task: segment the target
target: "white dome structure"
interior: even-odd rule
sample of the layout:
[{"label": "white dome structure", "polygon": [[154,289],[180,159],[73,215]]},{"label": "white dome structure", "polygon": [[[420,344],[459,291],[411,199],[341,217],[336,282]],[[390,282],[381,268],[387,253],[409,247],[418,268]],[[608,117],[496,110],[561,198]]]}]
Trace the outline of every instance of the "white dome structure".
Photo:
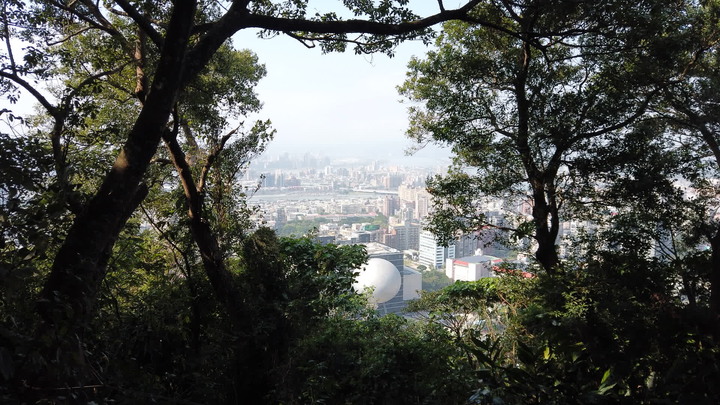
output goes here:
[{"label": "white dome structure", "polygon": [[367,288],[372,288],[373,292],[370,301],[374,304],[381,304],[393,299],[400,289],[402,281],[401,274],[393,264],[385,259],[377,258],[371,258],[362,268],[358,269],[360,273],[357,277],[353,287],[357,292],[361,293]]}]

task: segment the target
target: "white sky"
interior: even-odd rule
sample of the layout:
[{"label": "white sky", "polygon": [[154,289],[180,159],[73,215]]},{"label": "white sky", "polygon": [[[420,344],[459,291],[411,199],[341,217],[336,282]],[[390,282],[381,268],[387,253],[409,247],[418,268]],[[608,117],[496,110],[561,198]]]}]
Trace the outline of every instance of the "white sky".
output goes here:
[{"label": "white sky", "polygon": [[[296,40],[283,36],[263,40],[257,39],[255,30],[246,30],[234,35],[233,40],[236,47],[249,49],[256,53],[267,69],[267,75],[256,88],[264,107],[259,117],[271,119],[277,134],[267,154],[316,152],[346,150],[351,158],[354,150],[361,155],[376,150],[379,158],[398,157],[414,143],[404,136],[407,126],[407,105],[399,103],[401,98],[396,89],[405,80],[406,66],[412,56],[423,57],[428,49],[419,41],[409,41],[398,45],[393,59],[383,54],[369,55],[356,55],[351,47],[344,53],[323,54],[318,48],[308,49]],[[410,3],[423,5],[415,11],[423,16],[437,11],[437,1],[423,0]],[[446,152],[438,153],[437,148],[428,148],[417,153],[417,157],[447,156]],[[316,3],[336,3],[340,1],[321,0]]]}]

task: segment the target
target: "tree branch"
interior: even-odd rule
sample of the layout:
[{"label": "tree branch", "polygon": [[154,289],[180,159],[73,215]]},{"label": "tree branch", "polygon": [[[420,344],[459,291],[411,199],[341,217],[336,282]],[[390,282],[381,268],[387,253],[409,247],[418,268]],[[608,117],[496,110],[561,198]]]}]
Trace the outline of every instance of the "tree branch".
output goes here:
[{"label": "tree branch", "polygon": [[360,33],[378,35],[401,35],[431,27],[436,24],[454,19],[467,20],[469,11],[482,0],[472,0],[462,7],[458,9],[441,11],[441,12],[418,20],[393,24],[364,20],[321,21],[285,18],[254,14],[250,14],[242,21],[238,21],[234,27],[236,31],[243,28],[258,28],[284,32],[293,31],[298,32],[309,32],[319,34],[331,34]]},{"label": "tree branch", "polygon": [[47,45],[52,46],[58,45],[63,43],[73,38],[86,32],[96,28],[91,27],[87,26],[75,32],[71,33],[64,37],[55,41],[47,42]]},{"label": "tree branch", "polygon": [[351,39],[335,37],[331,34],[315,37],[304,36],[293,32],[285,32],[283,33],[294,39],[295,39],[308,49],[312,49],[316,47],[313,41],[333,41],[351,44],[353,44],[364,53],[369,53],[367,47],[379,44],[381,41],[371,42],[364,42],[357,39]]},{"label": "tree branch", "polygon": [[702,136],[702,138],[708,147],[711,151],[716,161],[716,165],[720,168],[720,145],[717,141],[714,134],[709,130],[705,124],[704,120],[696,114],[688,109],[689,110],[684,112],[693,123],[693,126],[699,131]]},{"label": "tree branch", "polygon": [[[56,7],[61,10],[66,11],[83,21],[89,24],[90,26],[103,31],[115,37],[122,37],[119,31],[116,30],[112,25],[106,26],[94,20],[83,14],[76,11],[72,6],[73,3],[66,5],[61,2],[54,0],[47,0],[50,4]],[[102,16],[102,20],[107,21]],[[92,4],[90,7],[93,8]]]},{"label": "tree branch", "polygon": [[49,102],[45,96],[44,96],[34,87],[17,74],[0,71],[0,76],[8,79],[14,82],[30,93],[47,111],[51,116],[55,117],[59,114],[59,110]]},{"label": "tree branch", "polygon": [[179,131],[177,116],[175,117],[172,129],[167,129],[163,132],[162,137],[167,147],[171,157],[171,160],[175,167],[180,177],[181,182],[188,204],[188,214],[191,219],[201,221],[202,212],[201,208],[202,204],[199,192],[195,182],[193,178],[191,169],[187,161],[186,156],[177,140],[177,135]]},{"label": "tree branch", "polygon": [[3,0],[3,8],[2,12],[3,14],[3,23],[5,42],[9,60],[12,72],[15,74],[17,73],[16,65],[10,41],[10,34],[8,18],[7,13],[7,4]]},{"label": "tree branch", "polygon": [[225,306],[234,322],[240,322],[243,318],[243,304],[237,287],[232,274],[226,269],[223,253],[220,249],[218,239],[208,222],[202,218],[203,201],[192,176],[191,169],[177,140],[179,120],[175,113],[173,128],[163,132],[163,138],[170,153],[171,159],[180,177],[188,206],[188,214],[190,221],[191,233],[200,253],[205,271],[218,298]]},{"label": "tree branch", "polygon": [[217,49],[231,36],[238,31],[245,28],[258,28],[281,32],[302,32],[318,34],[336,34],[359,33],[375,35],[401,35],[427,28],[435,24],[451,20],[468,20],[470,11],[483,0],[471,0],[460,8],[453,10],[446,10],[434,15],[414,21],[392,24],[364,20],[320,21],[277,17],[264,15],[250,14],[247,8],[248,0],[233,2],[225,14],[208,28],[205,33],[190,51],[188,57],[188,65],[184,81],[187,82],[201,71]]},{"label": "tree branch", "polygon": [[588,132],[579,134],[572,138],[567,143],[569,146],[581,140],[593,138],[626,127],[644,114],[647,110],[651,101],[654,97],[661,89],[658,88],[650,92],[640,104],[633,114],[621,121],[613,125],[606,126],[595,131]]},{"label": "tree branch", "polygon": [[202,169],[199,181],[198,182],[198,192],[203,194],[208,174],[217,158],[220,153],[224,148],[227,141],[239,130],[240,126],[238,126],[227,134],[222,137],[218,145],[212,150],[208,156],[205,164]]},{"label": "tree branch", "polygon": [[144,16],[126,0],[114,0],[123,10],[153,42],[158,48],[162,48],[164,41],[163,37],[160,34],[152,25],[150,21]]},{"label": "tree branch", "polygon": [[119,66],[112,69],[100,72],[90,76],[86,78],[80,83],[76,87],[72,88],[72,90],[67,96],[63,97],[62,109],[64,110],[68,108],[71,101],[78,93],[82,88],[103,77],[122,71],[130,62],[125,62]]},{"label": "tree branch", "polygon": [[[182,254],[183,250],[172,240],[166,232],[162,230],[159,224],[154,220],[152,216],[144,206],[143,204],[140,204],[140,208],[146,218],[150,224],[161,237],[170,247],[173,252],[173,259],[177,267],[181,269],[182,267],[177,257],[176,253]],[[190,268],[189,265],[186,261],[186,267]]]}]

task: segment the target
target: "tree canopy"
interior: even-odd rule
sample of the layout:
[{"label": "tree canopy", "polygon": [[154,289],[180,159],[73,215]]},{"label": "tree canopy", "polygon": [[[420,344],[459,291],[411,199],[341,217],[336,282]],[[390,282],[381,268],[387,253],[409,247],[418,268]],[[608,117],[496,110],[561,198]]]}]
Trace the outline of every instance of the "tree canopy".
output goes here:
[{"label": "tree canopy", "polygon": [[[0,403],[429,403],[718,403],[720,345],[720,246],[717,178],[720,162],[717,113],[719,8],[716,1],[617,1],[468,0],[455,10],[438,1],[436,15],[415,16],[406,0],[345,0],[337,3],[355,17],[345,19],[306,0],[290,1],[4,0],[0,12],[0,94],[7,101],[0,114]],[[411,305],[412,315],[380,317],[352,288],[356,270],[367,258],[361,246],[322,245],[309,237],[281,237],[268,228],[254,228],[249,218],[255,211],[238,179],[275,134],[270,120],[247,121],[263,105],[254,88],[267,71],[252,50],[236,49],[229,40],[238,30],[259,29],[263,38],[281,34],[325,51],[392,52],[395,45],[408,38],[432,39],[431,27],[443,23],[435,48],[410,63],[408,78],[399,90],[411,103],[409,136],[418,141],[450,145],[456,158],[447,175],[429,179],[428,188],[438,204],[428,227],[447,241],[461,232],[489,232],[531,244],[537,262],[494,267],[495,278],[449,284],[435,271],[425,273],[432,289]],[[569,244],[561,240],[561,226],[569,220],[587,225]],[[32,98],[39,106],[32,115],[21,114],[14,106],[20,98]],[[490,197],[505,202],[500,219],[482,206]]]},{"label": "tree canopy", "polygon": [[[717,2],[608,2],[596,3],[523,1],[514,3],[490,1],[473,10],[493,26],[458,20],[446,23],[433,51],[409,64],[408,80],[398,89],[411,102],[409,136],[422,143],[434,142],[452,147],[456,162],[446,174],[427,181],[437,207],[427,227],[449,242],[460,233],[504,233],[517,241],[531,239],[536,261],[527,267],[536,277],[522,283],[531,288],[500,297],[500,304],[485,304],[469,309],[464,301],[447,300],[451,290],[423,297],[424,308],[447,324],[462,319],[456,333],[478,366],[481,383],[474,399],[479,403],[591,403],[629,395],[639,401],[714,402],[718,392],[689,383],[667,385],[673,379],[683,380],[692,374],[715,379],[688,364],[706,364],[716,358],[719,320],[717,262],[717,177],[714,147],[717,141],[710,98],[717,93],[714,78],[718,33]],[[489,310],[511,310],[507,331],[497,338],[468,327],[463,317],[486,318]],[[560,239],[562,226],[578,227],[571,240]],[[485,204],[491,199],[502,201],[501,218]],[[470,300],[484,297],[486,292],[469,294]],[[676,353],[676,361],[664,357],[669,352]],[[699,358],[684,350],[702,352]]]},{"label": "tree canopy", "polygon": [[[439,2],[438,13],[421,19],[406,8],[406,2],[342,2],[356,17],[347,21],[330,12],[308,13],[308,2],[237,1],[221,2],[191,1],[117,1],[109,2],[77,1],[3,1],[2,15],[3,52],[0,61],[0,84],[5,98],[13,104],[21,95],[33,97],[43,111],[36,117],[22,117],[8,108],[1,111],[7,121],[27,120],[34,132],[30,136],[2,134],[8,151],[19,150],[20,155],[3,155],[3,172],[16,171],[3,186],[9,196],[3,208],[9,218],[24,214],[7,227],[3,216],[3,253],[14,271],[27,265],[36,278],[24,304],[37,300],[38,319],[28,318],[23,333],[37,345],[31,351],[45,366],[26,367],[16,373],[8,371],[14,362],[3,354],[3,377],[31,381],[44,387],[81,385],[94,378],[86,360],[89,328],[97,318],[98,300],[104,300],[109,277],[127,265],[154,268],[158,261],[135,257],[133,253],[151,253],[138,245],[145,226],[150,225],[169,249],[176,273],[182,275],[192,296],[194,340],[203,328],[203,301],[197,299],[206,281],[232,324],[241,328],[248,324],[250,303],[242,291],[249,282],[237,276],[232,259],[247,256],[248,207],[235,181],[251,157],[262,150],[273,133],[268,121],[235,128],[248,112],[257,111],[261,104],[252,90],[265,71],[251,52],[233,49],[228,40],[236,31],[257,27],[265,34],[283,33],[306,44],[321,43],[326,51],[344,50],[351,43],[357,52],[391,52],[393,45],[406,38],[427,36],[431,25],[454,18],[465,18],[477,0],[450,11]],[[281,267],[271,242],[262,242],[268,260]],[[253,352],[252,339],[245,336],[245,356]],[[17,159],[26,156],[34,167],[20,167]],[[266,385],[259,384],[256,395],[266,395]],[[110,298],[121,315],[117,295]],[[26,253],[20,260],[14,258],[15,252]],[[52,224],[42,217],[46,210]],[[140,206],[143,217],[134,216]],[[240,267],[253,266],[247,260]]]},{"label": "tree canopy", "polygon": [[449,241],[457,229],[473,230],[490,223],[475,211],[479,195],[495,196],[505,200],[508,207],[528,202],[533,207],[529,224],[518,218],[508,221],[518,234],[531,236],[537,243],[536,258],[550,273],[559,262],[555,246],[564,206],[570,204],[585,183],[577,177],[576,167],[592,144],[610,142],[643,115],[663,84],[663,71],[657,68],[652,77],[647,72],[656,59],[654,47],[641,47],[637,39],[650,35],[664,9],[654,11],[658,16],[647,15],[650,26],[638,25],[638,21],[627,21],[628,16],[648,7],[646,3],[619,4],[606,8],[571,2],[548,3],[528,1],[511,5],[505,2],[488,2],[474,11],[479,18],[495,21],[502,29],[464,22],[448,22],[437,42],[437,51],[430,52],[425,59],[411,61],[409,78],[399,91],[410,100],[422,103],[417,107],[411,107],[411,126],[407,134],[421,142],[428,140],[452,146],[457,163],[446,178],[437,177],[427,185],[440,207],[430,227]]}]

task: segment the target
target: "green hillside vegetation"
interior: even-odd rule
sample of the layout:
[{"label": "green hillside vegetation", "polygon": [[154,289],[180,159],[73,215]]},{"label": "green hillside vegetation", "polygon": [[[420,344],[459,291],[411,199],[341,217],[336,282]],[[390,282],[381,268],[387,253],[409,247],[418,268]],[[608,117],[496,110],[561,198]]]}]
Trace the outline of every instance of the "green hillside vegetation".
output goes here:
[{"label": "green hillside vegetation", "polygon": [[389,219],[381,214],[374,216],[363,216],[345,217],[338,220],[325,217],[289,221],[276,229],[277,233],[284,236],[301,236],[310,233],[324,224],[335,223],[339,225],[369,224],[366,230],[379,230],[381,227],[387,229]]}]

